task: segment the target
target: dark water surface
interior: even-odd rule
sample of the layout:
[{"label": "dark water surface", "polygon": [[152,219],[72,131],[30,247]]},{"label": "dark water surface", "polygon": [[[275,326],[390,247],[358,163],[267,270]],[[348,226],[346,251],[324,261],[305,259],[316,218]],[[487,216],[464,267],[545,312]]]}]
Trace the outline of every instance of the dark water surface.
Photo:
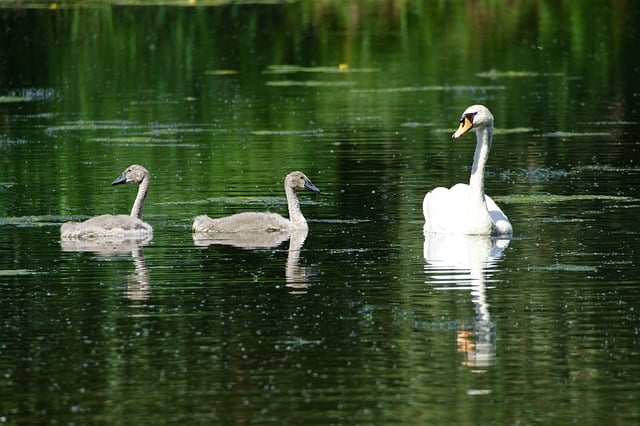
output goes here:
[{"label": "dark water surface", "polygon": [[[637,424],[640,420],[640,156],[638,58],[640,8],[633,2],[322,2],[203,7],[111,5],[72,7],[3,2],[0,18],[0,422],[10,424],[596,424]],[[514,225],[514,238],[497,242],[476,237],[424,240],[422,199],[431,188],[468,181],[474,146],[473,135],[450,142],[462,111],[475,102],[488,105],[497,120],[494,141],[486,172],[486,188]],[[322,191],[299,194],[310,233],[254,250],[193,240],[190,228],[195,215],[221,216],[241,211],[287,211],[281,180],[292,170],[303,170]],[[104,213],[129,213],[135,194],[134,187],[109,185],[129,164],[142,163],[153,175],[144,217],[154,228],[154,238],[143,246],[61,244],[60,224]]]}]

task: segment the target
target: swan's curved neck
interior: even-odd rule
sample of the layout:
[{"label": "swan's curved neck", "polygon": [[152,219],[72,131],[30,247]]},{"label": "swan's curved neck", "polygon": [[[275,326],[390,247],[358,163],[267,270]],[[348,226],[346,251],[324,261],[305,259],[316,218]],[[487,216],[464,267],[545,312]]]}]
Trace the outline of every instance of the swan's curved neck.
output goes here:
[{"label": "swan's curved neck", "polygon": [[131,211],[131,216],[142,220],[142,210],[143,206],[149,187],[149,181],[150,179],[148,175],[143,178],[143,179],[139,186],[136,198]]},{"label": "swan's curved neck", "polygon": [[484,171],[491,145],[493,128],[489,127],[476,130],[477,141],[472,168],[469,185],[472,189],[472,193],[474,193],[484,201]]},{"label": "swan's curved neck", "polygon": [[467,232],[471,234],[485,234],[491,232],[493,225],[486,204],[484,188],[484,170],[488,158],[492,136],[492,127],[486,127],[477,130],[477,141],[469,184],[469,207],[468,214],[469,219]]},{"label": "swan's curved neck", "polygon": [[285,191],[288,205],[289,217],[290,223],[292,228],[297,229],[301,229],[308,228],[307,222],[302,213],[300,207],[299,200],[297,194],[294,189],[285,184]]}]

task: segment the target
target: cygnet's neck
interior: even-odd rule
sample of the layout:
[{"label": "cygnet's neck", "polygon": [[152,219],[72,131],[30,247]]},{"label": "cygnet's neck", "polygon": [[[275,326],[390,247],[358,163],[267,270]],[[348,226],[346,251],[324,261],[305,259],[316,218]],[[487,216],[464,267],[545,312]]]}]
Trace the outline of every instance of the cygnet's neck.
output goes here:
[{"label": "cygnet's neck", "polygon": [[285,191],[288,205],[289,217],[291,228],[296,229],[308,229],[307,223],[301,211],[299,201],[297,194],[295,190],[289,186],[285,184]]},{"label": "cygnet's neck", "polygon": [[139,186],[136,198],[131,211],[131,216],[142,220],[142,210],[143,206],[149,187],[149,182],[150,178],[147,174],[140,183]]}]

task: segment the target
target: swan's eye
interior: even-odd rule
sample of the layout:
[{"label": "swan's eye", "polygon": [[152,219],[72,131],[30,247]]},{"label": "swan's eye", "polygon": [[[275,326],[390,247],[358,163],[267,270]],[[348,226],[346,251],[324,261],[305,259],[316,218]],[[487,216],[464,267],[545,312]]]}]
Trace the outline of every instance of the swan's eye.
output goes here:
[{"label": "swan's eye", "polygon": [[472,124],[477,113],[475,112],[471,112],[473,113],[468,113],[463,115],[461,118],[460,122],[463,122],[465,118],[469,120]]}]

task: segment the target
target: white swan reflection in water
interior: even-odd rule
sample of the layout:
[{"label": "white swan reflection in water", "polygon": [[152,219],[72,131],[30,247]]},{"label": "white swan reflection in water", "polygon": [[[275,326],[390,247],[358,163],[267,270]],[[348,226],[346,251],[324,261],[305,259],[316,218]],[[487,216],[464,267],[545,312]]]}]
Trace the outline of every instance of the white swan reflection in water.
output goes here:
[{"label": "white swan reflection in water", "polygon": [[288,253],[285,268],[286,286],[291,289],[290,293],[306,293],[308,286],[308,278],[311,274],[310,269],[300,265],[300,255],[304,243],[308,234],[308,228],[301,228],[283,232],[260,231],[246,232],[220,232],[207,234],[201,233],[193,233],[194,245],[204,247],[211,245],[225,245],[232,246],[248,250],[274,248],[278,246],[288,239],[289,243]]},{"label": "white swan reflection in water", "polygon": [[463,356],[463,366],[485,368],[495,364],[495,327],[489,311],[489,305],[486,298],[486,280],[495,269],[505,248],[509,245],[509,239],[493,239],[488,236],[426,233],[424,243],[425,270],[436,284],[441,284],[436,287],[437,290],[470,290],[472,301],[475,307],[475,316],[470,325],[467,321],[459,323],[456,335],[458,350]]},{"label": "white swan reflection in water", "polygon": [[134,273],[128,276],[125,295],[129,300],[142,302],[147,300],[151,294],[151,287],[148,269],[147,269],[143,252],[143,247],[151,241],[153,235],[149,235],[135,239],[129,239],[115,242],[111,241],[91,240],[93,241],[71,240],[60,240],[61,247],[63,252],[88,252],[93,253],[100,257],[111,258],[131,254],[134,265]]}]

